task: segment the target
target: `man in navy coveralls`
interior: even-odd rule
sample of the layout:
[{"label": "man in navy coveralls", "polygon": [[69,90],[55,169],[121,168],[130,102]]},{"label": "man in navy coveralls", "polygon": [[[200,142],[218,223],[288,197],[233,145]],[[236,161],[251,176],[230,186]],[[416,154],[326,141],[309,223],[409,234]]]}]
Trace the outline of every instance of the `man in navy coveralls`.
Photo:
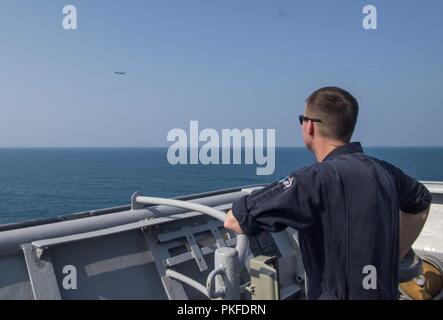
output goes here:
[{"label": "man in navy coveralls", "polygon": [[[355,98],[345,90],[335,87],[328,87],[317,90],[307,100],[305,111],[299,118],[305,144],[319,162],[296,171],[283,180],[278,181],[235,202],[225,221],[225,227],[236,232],[254,236],[264,231],[279,232],[290,226],[299,232],[299,241],[306,274],[308,299],[397,299],[399,261],[410,249],[423,227],[429,211],[431,196],[428,190],[415,179],[405,174],[399,169],[388,163],[366,155],[358,142],[350,142],[357,120],[359,106]],[[376,281],[365,285],[365,279],[371,271]]]}]

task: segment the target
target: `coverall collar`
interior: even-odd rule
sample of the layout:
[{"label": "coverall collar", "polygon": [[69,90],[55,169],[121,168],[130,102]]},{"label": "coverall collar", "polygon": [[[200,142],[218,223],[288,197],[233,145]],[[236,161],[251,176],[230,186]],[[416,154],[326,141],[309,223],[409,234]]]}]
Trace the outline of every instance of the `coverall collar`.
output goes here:
[{"label": "coverall collar", "polygon": [[352,142],[339,147],[335,149],[327,155],[323,161],[326,161],[331,160],[343,154],[358,153],[362,153],[363,151],[362,147],[360,142]]}]

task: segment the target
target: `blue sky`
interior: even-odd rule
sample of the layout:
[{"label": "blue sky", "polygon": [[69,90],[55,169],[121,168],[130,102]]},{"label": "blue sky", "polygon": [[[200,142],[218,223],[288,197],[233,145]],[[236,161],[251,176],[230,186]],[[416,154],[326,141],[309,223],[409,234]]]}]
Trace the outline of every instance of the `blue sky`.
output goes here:
[{"label": "blue sky", "polygon": [[[355,138],[370,146],[441,146],[443,110],[443,1],[403,1],[313,0],[299,1],[225,0],[221,1],[81,0],[46,0],[42,1],[2,0],[0,15],[1,64],[0,79],[0,147],[95,146],[167,146],[167,132],[174,128],[188,129],[190,120],[199,120],[201,128],[275,128],[278,146],[303,145],[296,116],[303,112],[305,98],[314,90],[325,85],[337,85],[346,88],[360,100],[361,112]],[[367,4],[377,5],[378,13],[378,31],[367,31],[362,28],[362,7]],[[67,3],[77,6],[79,30],[67,31],[62,28],[62,9]],[[116,76],[113,71],[127,70],[126,76]]]}]

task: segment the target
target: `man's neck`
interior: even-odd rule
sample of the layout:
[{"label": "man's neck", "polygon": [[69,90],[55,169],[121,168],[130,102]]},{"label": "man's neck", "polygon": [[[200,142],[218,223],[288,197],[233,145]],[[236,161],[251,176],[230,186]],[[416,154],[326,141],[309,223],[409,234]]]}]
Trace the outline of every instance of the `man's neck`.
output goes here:
[{"label": "man's neck", "polygon": [[315,148],[312,150],[314,154],[318,161],[318,162],[322,162],[333,150],[346,144],[346,143],[338,141],[326,140],[325,141],[321,141],[321,142],[316,144]]}]

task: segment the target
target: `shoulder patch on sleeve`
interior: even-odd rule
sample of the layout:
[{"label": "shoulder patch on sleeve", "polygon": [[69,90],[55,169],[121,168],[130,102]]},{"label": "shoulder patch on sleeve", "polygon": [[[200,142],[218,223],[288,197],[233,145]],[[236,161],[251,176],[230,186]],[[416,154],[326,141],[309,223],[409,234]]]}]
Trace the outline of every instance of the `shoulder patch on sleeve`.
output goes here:
[{"label": "shoulder patch on sleeve", "polygon": [[296,179],[292,176],[289,176],[279,181],[279,185],[280,183],[283,187],[283,189],[286,189],[290,187],[294,184],[295,180]]},{"label": "shoulder patch on sleeve", "polygon": [[261,190],[254,191],[251,195],[247,197],[247,206],[248,210],[251,209],[257,205],[263,203],[272,199],[295,184],[295,179],[293,176],[289,176],[283,179],[275,181]]}]

